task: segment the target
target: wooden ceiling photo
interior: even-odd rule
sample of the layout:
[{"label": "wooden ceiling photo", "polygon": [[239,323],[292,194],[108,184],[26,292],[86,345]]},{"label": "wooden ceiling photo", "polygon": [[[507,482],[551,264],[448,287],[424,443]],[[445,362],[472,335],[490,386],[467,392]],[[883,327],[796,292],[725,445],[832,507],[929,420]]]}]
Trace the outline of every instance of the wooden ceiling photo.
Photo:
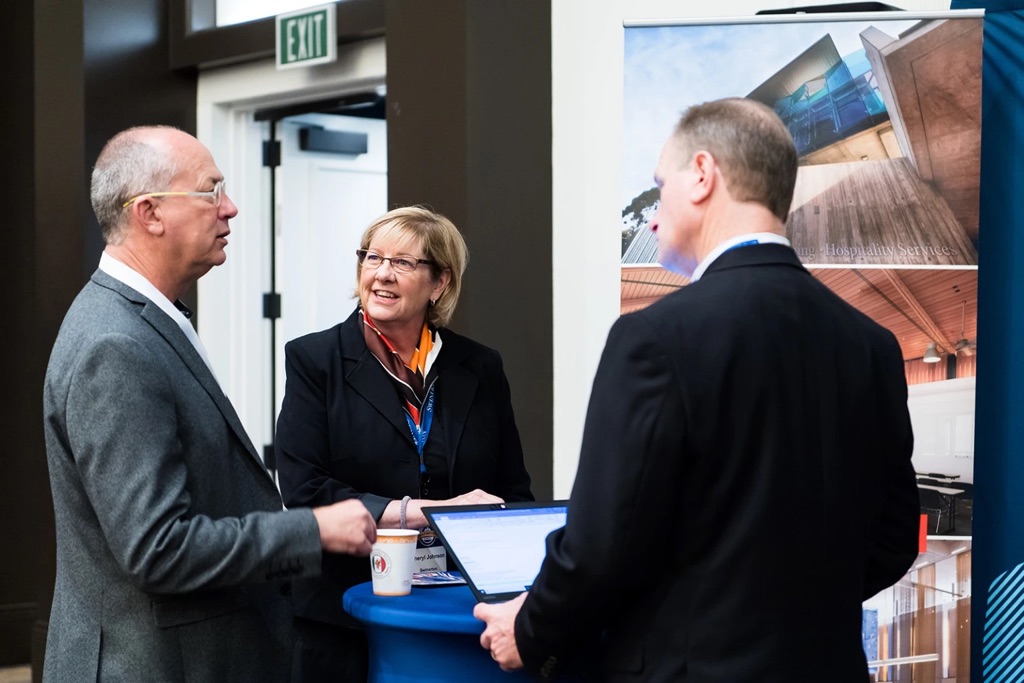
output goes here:
[{"label": "wooden ceiling photo", "polygon": [[[905,360],[921,359],[930,343],[934,342],[939,355],[958,354],[973,355],[977,347],[977,296],[978,276],[976,268],[941,269],[935,268],[898,269],[894,268],[808,268],[813,275],[849,303],[894,333],[901,346]],[[622,314],[642,309],[687,283],[686,279],[655,265],[626,267],[621,268],[620,310]]]},{"label": "wooden ceiling photo", "polygon": [[810,270],[816,277],[852,305],[894,333],[901,346],[905,360],[920,359],[930,343],[934,341],[939,355],[956,354],[974,355],[977,344],[977,301],[978,269],[865,269],[839,268]]}]

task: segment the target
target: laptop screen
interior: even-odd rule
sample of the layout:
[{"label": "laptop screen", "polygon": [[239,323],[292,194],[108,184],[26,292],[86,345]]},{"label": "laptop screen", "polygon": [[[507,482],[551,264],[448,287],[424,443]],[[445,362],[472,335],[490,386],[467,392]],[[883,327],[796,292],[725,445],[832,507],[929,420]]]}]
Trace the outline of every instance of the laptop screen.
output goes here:
[{"label": "laptop screen", "polygon": [[540,503],[533,502],[427,507],[423,510],[431,527],[439,536],[478,600],[482,602],[500,602],[508,600],[529,589],[537,575],[546,552],[545,539],[550,532],[565,525],[567,500]]}]

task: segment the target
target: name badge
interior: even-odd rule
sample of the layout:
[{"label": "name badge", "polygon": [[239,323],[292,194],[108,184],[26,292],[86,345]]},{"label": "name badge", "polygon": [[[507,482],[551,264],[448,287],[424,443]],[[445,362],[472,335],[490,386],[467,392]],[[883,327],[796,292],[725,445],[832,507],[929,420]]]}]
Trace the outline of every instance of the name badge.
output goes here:
[{"label": "name badge", "polygon": [[427,527],[420,530],[414,557],[414,572],[438,571],[442,572],[447,571],[446,550],[440,539],[432,529]]}]

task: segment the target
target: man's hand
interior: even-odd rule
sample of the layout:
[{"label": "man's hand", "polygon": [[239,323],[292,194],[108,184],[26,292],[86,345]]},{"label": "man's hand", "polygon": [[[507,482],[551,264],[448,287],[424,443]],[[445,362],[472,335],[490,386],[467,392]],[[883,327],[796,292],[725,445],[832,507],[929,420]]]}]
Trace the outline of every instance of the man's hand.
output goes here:
[{"label": "man's hand", "polygon": [[480,602],[474,607],[473,616],[485,622],[486,626],[480,640],[482,647],[489,650],[493,659],[498,662],[503,671],[514,671],[523,668],[515,638],[515,620],[527,596],[525,592],[509,602],[490,605]]},{"label": "man's hand", "polygon": [[322,548],[330,552],[361,556],[368,556],[371,550],[371,545],[376,539],[376,525],[372,516],[363,504],[358,500],[350,499],[327,506],[319,507],[312,510],[319,526],[320,539]]}]

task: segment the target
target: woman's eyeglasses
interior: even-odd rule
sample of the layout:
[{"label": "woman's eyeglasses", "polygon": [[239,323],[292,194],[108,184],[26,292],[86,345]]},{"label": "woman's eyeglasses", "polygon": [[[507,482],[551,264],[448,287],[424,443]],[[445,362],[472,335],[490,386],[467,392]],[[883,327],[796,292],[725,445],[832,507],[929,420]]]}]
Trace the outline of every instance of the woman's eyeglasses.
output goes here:
[{"label": "woman's eyeglasses", "polygon": [[409,257],[398,256],[392,257],[384,257],[375,252],[359,248],[356,252],[359,262],[364,267],[373,270],[378,268],[386,261],[390,262],[392,269],[400,273],[408,274],[416,270],[417,266],[421,264],[428,265],[436,265],[434,261]]}]

